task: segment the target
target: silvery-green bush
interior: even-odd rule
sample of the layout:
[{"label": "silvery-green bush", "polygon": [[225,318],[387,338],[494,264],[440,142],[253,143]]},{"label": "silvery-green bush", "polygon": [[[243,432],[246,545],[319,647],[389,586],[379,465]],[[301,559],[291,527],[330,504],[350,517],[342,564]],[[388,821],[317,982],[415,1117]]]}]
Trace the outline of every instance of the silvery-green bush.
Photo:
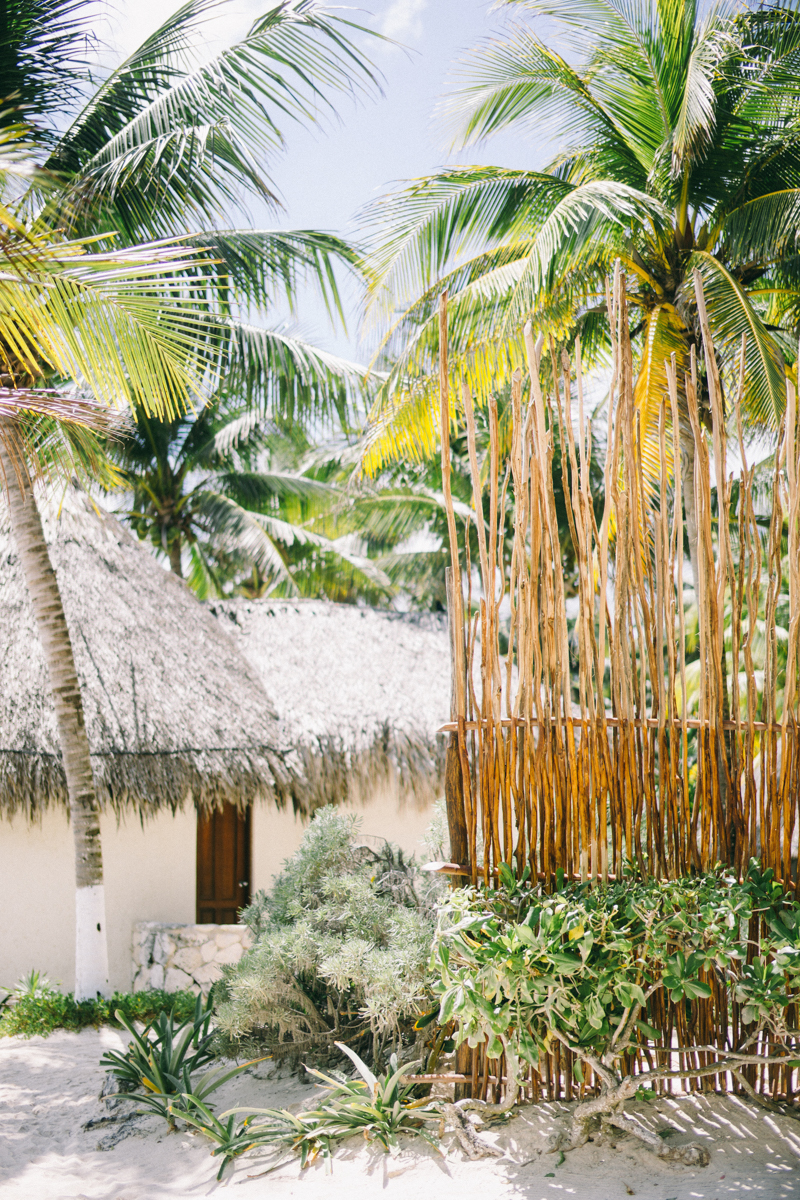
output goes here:
[{"label": "silvery-green bush", "polygon": [[415,863],[386,842],[374,849],[359,842],[359,819],[330,807],[316,813],[296,854],[288,860],[269,892],[260,892],[241,916],[254,933],[254,944],[237,965],[225,969],[224,979],[213,988],[220,1043],[228,1051],[249,1053],[265,1047],[277,1056],[319,1060],[335,1040],[343,1040],[375,1059],[412,1036],[415,1019],[432,1005],[427,971],[435,922],[435,904],[442,885],[419,873]]}]

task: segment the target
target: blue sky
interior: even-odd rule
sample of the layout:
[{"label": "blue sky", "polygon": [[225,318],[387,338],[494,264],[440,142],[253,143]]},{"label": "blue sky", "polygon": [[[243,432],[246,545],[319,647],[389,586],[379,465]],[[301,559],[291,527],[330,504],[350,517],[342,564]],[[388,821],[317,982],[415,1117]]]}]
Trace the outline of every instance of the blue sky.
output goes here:
[{"label": "blue sky", "polygon": [[[385,77],[383,98],[341,103],[341,122],[313,132],[298,128],[290,132],[287,153],[273,174],[287,210],[275,223],[285,228],[317,228],[353,234],[355,215],[364,204],[381,194],[394,181],[424,174],[455,157],[449,155],[444,132],[434,119],[434,107],[446,85],[448,71],[461,52],[502,26],[502,17],[491,9],[490,0],[373,0],[367,7],[342,10],[357,21],[405,44],[408,51],[371,41],[371,55]],[[106,29],[97,31],[110,47],[109,62],[135,48],[165,18],[166,0],[114,0]],[[364,360],[369,347],[357,344],[357,295],[348,296],[349,336],[332,330],[320,305],[311,296],[304,300],[296,328],[324,348]],[[517,136],[503,135],[482,148],[461,155],[459,160],[534,168],[541,165],[551,149],[544,140],[535,146]],[[253,18],[270,7],[270,0],[233,0],[224,6],[224,18],[208,26],[208,52],[246,28]]]}]

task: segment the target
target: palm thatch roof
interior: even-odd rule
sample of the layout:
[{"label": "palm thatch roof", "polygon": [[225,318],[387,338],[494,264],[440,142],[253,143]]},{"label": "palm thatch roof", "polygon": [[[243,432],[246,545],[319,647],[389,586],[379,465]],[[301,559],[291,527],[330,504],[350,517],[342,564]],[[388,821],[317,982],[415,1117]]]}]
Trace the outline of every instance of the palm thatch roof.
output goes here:
[{"label": "palm thatch roof", "polygon": [[449,718],[451,668],[446,620],[433,614],[404,614],[313,600],[238,600],[212,602],[209,609],[257,672],[292,745],[294,770],[305,779],[312,794],[333,803],[366,791],[391,774],[397,777],[401,790],[423,803],[442,790],[444,739],[435,737],[437,728]]},{"label": "palm thatch roof", "polygon": [[[180,580],[170,574],[112,517],[96,507],[76,485],[69,486],[58,517],[44,515],[45,531],[63,599],[81,685],[94,773],[101,801],[118,811],[132,805],[143,814],[165,807],[175,810],[191,798],[201,808],[228,801],[244,805],[262,796],[308,808],[312,798],[286,762],[287,746],[258,676],[217,623]],[[0,811],[33,815],[50,805],[66,803],[66,789],[45,662],[4,504],[0,503]]]}]

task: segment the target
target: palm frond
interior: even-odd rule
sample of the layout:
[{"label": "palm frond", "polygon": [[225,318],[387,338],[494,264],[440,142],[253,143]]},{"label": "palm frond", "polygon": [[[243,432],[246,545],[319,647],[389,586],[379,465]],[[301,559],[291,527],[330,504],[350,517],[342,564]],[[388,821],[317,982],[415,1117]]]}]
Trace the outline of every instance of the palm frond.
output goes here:
[{"label": "palm frond", "polygon": [[324,416],[337,412],[343,416],[353,407],[359,405],[378,381],[369,375],[367,368],[314,347],[302,339],[282,331],[262,328],[230,320],[226,323],[227,339],[224,348],[224,378],[220,391],[221,397],[230,396],[255,405],[261,410],[290,419],[313,413]]},{"label": "palm frond", "polygon": [[520,172],[495,167],[467,166],[443,170],[432,176],[411,182],[407,187],[368,206],[361,214],[361,222],[374,241],[368,267],[374,278],[373,293],[379,286],[398,300],[418,295],[432,284],[454,257],[467,258],[477,245],[493,246],[505,238],[530,237],[557,205],[573,189],[569,183],[539,172]]},{"label": "palm frond", "polygon": [[119,438],[127,427],[125,417],[103,405],[71,392],[52,389],[0,388],[0,436],[17,479],[2,479],[3,486],[24,485],[31,477],[43,479],[49,483],[67,482],[74,474],[85,480],[91,477],[110,485],[119,482],[119,476],[103,450],[105,440]]},{"label": "palm frond", "polygon": [[198,511],[205,519],[216,543],[223,545],[228,552],[240,556],[247,562],[257,567],[266,577],[290,582],[291,578],[286,563],[275,545],[276,538],[288,546],[303,538],[301,533],[296,533],[287,523],[250,512],[224,494],[205,488],[198,497],[197,504]]},{"label": "palm frond", "polygon": [[746,334],[746,357],[744,405],[754,423],[764,428],[776,429],[785,406],[785,369],[780,349],[766,328],[742,286],[711,253],[695,252],[691,261],[701,275],[711,330],[718,352],[732,360],[739,350],[742,334]]},{"label": "palm frond", "polygon": [[336,267],[343,267],[352,274],[361,274],[362,262],[359,253],[345,240],[329,233],[310,230],[289,231],[271,230],[228,230],[222,229],[193,234],[181,239],[185,244],[204,248],[209,264],[205,269],[213,283],[222,275],[223,282],[232,288],[237,300],[265,308],[282,298],[295,310],[299,284],[313,282],[317,287],[329,315],[344,320],[341,296],[335,273]]},{"label": "palm frond", "polygon": [[220,598],[224,594],[219,575],[209,557],[199,543],[195,542],[189,546],[189,572],[187,578],[187,583],[200,600],[204,600]]},{"label": "palm frond", "polygon": [[728,22],[720,22],[718,14],[713,11],[694,36],[686,67],[683,94],[672,134],[672,155],[674,172],[678,176],[686,166],[700,160],[712,141],[717,120],[717,97],[715,85],[719,80],[719,66],[736,46]]},{"label": "palm frond", "polygon": [[521,133],[529,133],[556,121],[567,137],[582,137],[599,130],[616,139],[613,122],[579,72],[555,51],[542,43],[529,28],[517,24],[505,36],[492,38],[461,59],[454,78],[465,81],[446,96],[440,107],[444,127],[452,130],[453,140],[464,148],[508,128],[517,128]]},{"label": "palm frond", "polygon": [[800,188],[792,188],[757,197],[735,209],[726,216],[720,230],[720,250],[729,266],[743,266],[758,262],[770,263],[792,251],[797,247],[800,221]]},{"label": "palm frond", "polygon": [[215,335],[205,313],[199,312],[175,276],[197,254],[173,243],[160,243],[119,251],[89,252],[85,241],[38,246],[17,269],[0,274],[0,343],[7,373],[13,377],[21,370],[36,379],[45,363],[52,372],[77,381],[98,398],[112,404],[139,404],[153,411],[175,411],[184,406],[187,394],[199,395],[204,362],[213,354]]},{"label": "palm frond", "polygon": [[[214,6],[206,0],[191,0],[116,72],[70,128],[48,166],[68,173],[72,181],[63,209],[79,221],[104,201],[112,221],[133,239],[173,232],[175,210],[207,215],[241,199],[238,189],[272,203],[276,201],[264,169],[285,146],[285,122],[318,124],[324,113],[335,114],[333,95],[378,87],[376,70],[351,39],[354,33],[369,32],[342,17],[332,15],[315,0],[281,0],[256,20],[241,41],[223,49],[209,61],[190,69],[175,52],[188,41]],[[221,159],[228,170],[220,172],[214,164]]]},{"label": "palm frond", "polygon": [[17,104],[28,120],[39,124],[39,140],[53,140],[55,122],[78,97],[88,77],[87,49],[93,17],[97,15],[97,5],[80,0],[7,0],[0,13],[0,103]]},{"label": "palm frond", "polygon": [[221,471],[215,475],[216,488],[248,510],[268,515],[277,500],[283,500],[291,497],[302,501],[323,502],[328,509],[336,496],[336,490],[328,484],[297,472],[261,471]]},{"label": "palm frond", "polygon": [[[334,508],[331,519],[339,529],[350,529],[375,546],[396,546],[414,534],[427,529],[434,516],[447,513],[443,494],[425,486],[410,486],[404,487],[385,485],[375,489],[365,489],[354,497],[346,508]],[[454,497],[453,504],[455,515],[462,520],[475,521],[477,516],[471,507]]]}]

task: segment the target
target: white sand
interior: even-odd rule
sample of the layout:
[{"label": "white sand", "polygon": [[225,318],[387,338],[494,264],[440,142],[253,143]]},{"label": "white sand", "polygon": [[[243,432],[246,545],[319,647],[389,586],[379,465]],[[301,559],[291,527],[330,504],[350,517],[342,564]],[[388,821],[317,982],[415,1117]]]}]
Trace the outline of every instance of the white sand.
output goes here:
[{"label": "white sand", "polygon": [[[506,1151],[504,1158],[467,1162],[448,1134],[444,1155],[410,1139],[391,1157],[357,1139],[343,1146],[330,1164],[316,1163],[302,1173],[295,1161],[262,1178],[250,1178],[268,1165],[251,1154],[237,1161],[235,1170],[222,1185],[214,1181],[219,1160],[210,1158],[207,1141],[187,1133],[168,1134],[158,1118],[143,1118],[136,1133],[105,1152],[96,1146],[116,1125],[85,1131],[82,1124],[103,1114],[98,1095],[105,1076],[97,1063],[104,1048],[124,1045],[118,1033],[106,1029],[30,1040],[0,1038],[0,1200],[165,1200],[223,1194],[226,1188],[244,1200],[367,1200],[380,1194],[395,1200],[614,1200],[633,1195],[658,1200],[776,1200],[800,1196],[800,1121],[770,1115],[733,1097],[663,1101],[633,1109],[656,1129],[672,1123],[676,1141],[701,1139],[711,1153],[711,1166],[693,1169],[663,1164],[629,1138],[621,1138],[615,1146],[590,1144],[567,1155],[563,1164],[543,1150],[549,1130],[566,1106],[548,1105],[525,1109],[492,1138]],[[269,1064],[262,1064],[256,1076],[242,1076],[217,1093],[219,1111],[239,1102],[286,1107],[310,1099],[311,1089],[291,1078],[266,1080]]]}]

